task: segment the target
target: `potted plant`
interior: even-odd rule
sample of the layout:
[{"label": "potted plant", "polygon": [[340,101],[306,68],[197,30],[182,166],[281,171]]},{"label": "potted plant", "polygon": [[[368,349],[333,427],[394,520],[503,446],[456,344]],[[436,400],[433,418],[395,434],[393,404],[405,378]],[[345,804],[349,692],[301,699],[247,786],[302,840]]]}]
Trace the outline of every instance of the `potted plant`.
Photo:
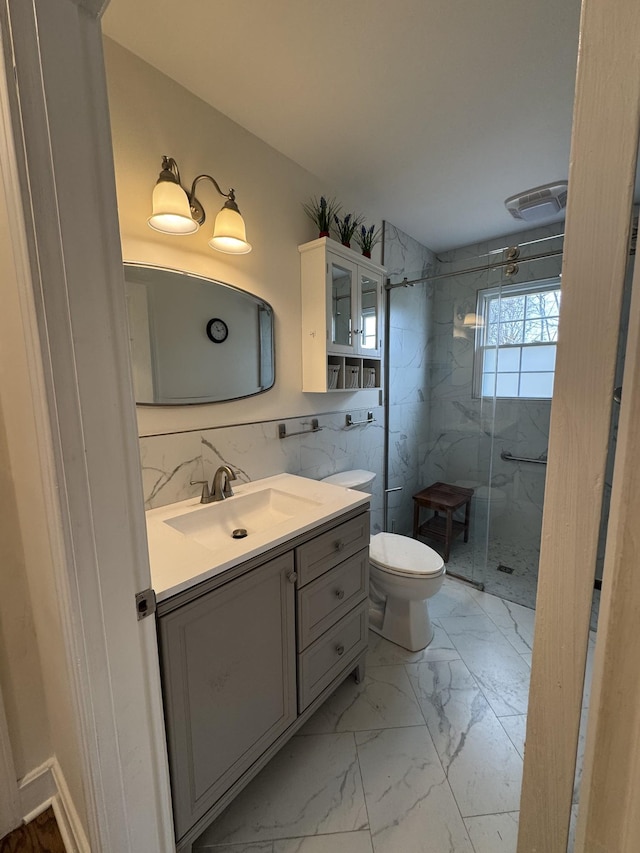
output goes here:
[{"label": "potted plant", "polygon": [[354,234],[362,222],[362,217],[350,213],[341,218],[335,213],[334,220],[336,226],[336,230],[342,244],[350,248],[350,242]]},{"label": "potted plant", "polygon": [[371,252],[374,246],[380,241],[381,235],[381,228],[376,229],[374,224],[368,228],[361,224],[360,229],[355,231],[355,240],[362,252],[363,256],[371,259]]},{"label": "potted plant", "polygon": [[330,229],[335,216],[341,211],[341,205],[334,199],[327,200],[323,195],[319,200],[315,196],[307,203],[302,204],[305,212],[316,225],[319,232],[319,237],[328,237],[330,234]]}]

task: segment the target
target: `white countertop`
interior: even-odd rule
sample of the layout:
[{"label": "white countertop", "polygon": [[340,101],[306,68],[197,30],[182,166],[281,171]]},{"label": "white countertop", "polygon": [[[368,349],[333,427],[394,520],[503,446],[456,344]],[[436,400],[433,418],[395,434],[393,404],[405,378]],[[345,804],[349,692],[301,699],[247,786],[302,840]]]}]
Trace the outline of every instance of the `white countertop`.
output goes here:
[{"label": "white countertop", "polygon": [[[234,497],[226,498],[224,504],[233,502],[235,498],[269,488],[283,491],[315,503],[311,506],[306,506],[294,516],[274,525],[269,529],[254,533],[242,539],[235,539],[222,535],[214,548],[205,547],[168,524],[167,520],[191,512],[203,506],[198,497],[147,511],[146,516],[152,585],[158,601],[162,601],[199,583],[223,572],[354,508],[367,504],[371,496],[365,493],[289,474],[281,474],[235,487]],[[218,506],[214,503],[208,507]]]}]

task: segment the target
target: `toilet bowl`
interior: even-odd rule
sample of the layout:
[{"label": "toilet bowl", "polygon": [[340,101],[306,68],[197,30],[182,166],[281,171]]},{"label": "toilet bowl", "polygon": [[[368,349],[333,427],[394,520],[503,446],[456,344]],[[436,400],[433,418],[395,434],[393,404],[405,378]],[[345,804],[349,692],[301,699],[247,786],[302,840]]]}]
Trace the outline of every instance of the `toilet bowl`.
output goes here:
[{"label": "toilet bowl", "polygon": [[475,525],[485,526],[488,522],[490,517],[493,522],[503,515],[507,506],[507,497],[506,492],[498,488],[484,485],[477,482],[463,480],[455,481],[455,485],[474,489],[474,494],[471,501],[472,513],[472,517]]},{"label": "toilet bowl", "polygon": [[442,585],[446,570],[442,557],[430,547],[409,537],[388,533],[379,533],[370,539],[370,626],[372,630],[389,640],[411,651],[418,651],[425,648],[433,639],[433,630],[428,613],[427,600],[437,593]]},{"label": "toilet bowl", "polygon": [[[369,558],[370,572],[369,627],[375,632],[392,642],[414,652],[424,649],[432,640],[433,632],[428,613],[427,600],[437,593],[442,585],[446,571],[442,557],[430,547],[409,537],[390,533],[380,533],[371,537]],[[322,481],[362,491],[369,491],[376,473],[360,470],[343,472],[327,477]]]}]

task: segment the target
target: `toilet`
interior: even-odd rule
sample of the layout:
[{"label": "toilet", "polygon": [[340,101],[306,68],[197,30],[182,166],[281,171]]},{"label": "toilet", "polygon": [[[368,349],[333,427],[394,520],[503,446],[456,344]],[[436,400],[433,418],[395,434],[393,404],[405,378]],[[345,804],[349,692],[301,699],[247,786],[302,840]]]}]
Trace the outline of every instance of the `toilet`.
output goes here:
[{"label": "toilet", "polygon": [[[409,537],[391,533],[378,533],[370,538],[370,580],[369,625],[372,630],[392,642],[414,652],[424,649],[432,640],[433,632],[428,613],[427,600],[437,593],[442,585],[446,571],[442,557],[430,547]],[[368,493],[375,478],[375,473],[362,470],[340,472],[325,478],[322,481]]]},{"label": "toilet", "polygon": [[463,480],[458,480],[453,484],[466,488],[471,488],[475,491],[471,499],[472,515],[476,529],[485,530],[490,520],[494,522],[503,516],[507,507],[507,495],[505,491],[495,487],[484,485],[478,482]]}]

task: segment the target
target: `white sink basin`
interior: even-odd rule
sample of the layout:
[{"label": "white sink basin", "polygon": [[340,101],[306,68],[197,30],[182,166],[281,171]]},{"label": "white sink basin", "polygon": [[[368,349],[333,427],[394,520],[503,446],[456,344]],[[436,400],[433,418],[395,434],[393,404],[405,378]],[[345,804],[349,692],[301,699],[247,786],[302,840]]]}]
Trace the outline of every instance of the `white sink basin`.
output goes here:
[{"label": "white sink basin", "polygon": [[236,495],[225,500],[202,506],[174,517],[165,519],[164,523],[172,527],[205,547],[213,548],[220,545],[225,538],[244,538],[278,526],[300,514],[307,512],[310,508],[319,506],[319,502],[275,488],[267,488],[253,493]]},{"label": "white sink basin", "polygon": [[[146,514],[150,563],[153,587],[159,602],[265,552],[290,539],[369,501],[368,494],[290,474],[279,474],[268,478],[234,486],[235,495],[222,501],[202,505],[196,497],[173,504],[148,510]],[[243,538],[233,538],[233,532],[241,527],[248,532]]]}]

